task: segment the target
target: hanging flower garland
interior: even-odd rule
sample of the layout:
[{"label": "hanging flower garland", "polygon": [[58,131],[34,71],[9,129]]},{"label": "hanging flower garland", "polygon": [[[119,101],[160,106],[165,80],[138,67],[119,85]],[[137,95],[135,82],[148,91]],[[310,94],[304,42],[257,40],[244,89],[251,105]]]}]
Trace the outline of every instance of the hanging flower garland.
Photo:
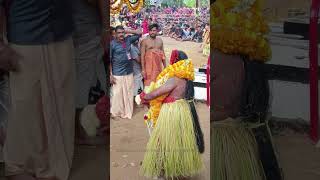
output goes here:
[{"label": "hanging flower garland", "polygon": [[247,56],[251,60],[256,60],[264,62],[271,58],[271,51],[269,43],[266,36],[269,31],[268,26],[262,14],[262,10],[261,6],[262,0],[217,0],[212,6],[212,20],[211,18],[212,42],[213,48],[219,50],[224,53],[229,54],[235,54]]},{"label": "hanging flower garland", "polygon": [[124,0],[128,7],[130,11],[131,12],[135,14],[137,13],[143,8],[144,4],[144,0]]},{"label": "hanging flower garland", "polygon": [[110,0],[110,13],[113,14],[119,14],[122,8],[123,4],[123,0]]},{"label": "hanging flower garland", "polygon": [[[167,82],[167,80],[173,77],[176,77],[189,80],[194,80],[194,67],[191,61],[191,60],[186,59],[188,60],[182,60],[169,66],[162,71],[158,76],[156,80],[156,82],[152,82],[150,85],[145,91],[147,94],[153,91],[161,86]],[[149,122],[153,122],[152,123],[153,128],[156,124],[156,122],[160,112],[163,100],[168,96],[168,94],[164,94],[164,95],[158,97],[150,101],[150,106],[149,110],[144,116],[145,123]],[[139,105],[141,101],[140,96],[136,96],[136,101]]]}]

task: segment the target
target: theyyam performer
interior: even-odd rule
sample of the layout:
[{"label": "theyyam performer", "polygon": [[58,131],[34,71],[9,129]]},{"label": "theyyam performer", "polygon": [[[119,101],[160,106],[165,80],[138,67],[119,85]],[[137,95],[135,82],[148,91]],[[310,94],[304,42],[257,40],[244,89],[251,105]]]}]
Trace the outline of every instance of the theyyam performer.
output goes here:
[{"label": "theyyam performer", "polygon": [[273,148],[272,137],[268,125],[267,117],[269,101],[269,97],[268,82],[262,69],[263,63],[270,59],[271,55],[271,49],[266,36],[268,33],[268,26],[262,14],[262,0],[216,0],[211,7],[212,52],[213,78],[212,82],[213,90],[211,97],[212,110],[211,115],[211,178],[221,180],[278,180],[282,179],[281,171]]},{"label": "theyyam performer", "polygon": [[194,176],[200,172],[203,166],[201,155],[204,151],[203,135],[198,121],[198,117],[193,103],[194,87],[193,89],[194,72],[194,68],[192,63],[184,52],[173,50],[170,65],[161,72],[157,78],[156,82],[152,82],[148,88],[136,98],[136,102],[149,105],[149,110],[145,116],[146,123],[151,122],[153,129],[146,150],[140,173],[141,175],[149,177],[177,178]]}]

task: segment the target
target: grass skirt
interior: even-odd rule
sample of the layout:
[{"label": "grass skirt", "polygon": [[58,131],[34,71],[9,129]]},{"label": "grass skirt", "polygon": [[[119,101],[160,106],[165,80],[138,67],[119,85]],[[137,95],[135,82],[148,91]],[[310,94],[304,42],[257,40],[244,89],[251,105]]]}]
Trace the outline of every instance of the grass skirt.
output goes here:
[{"label": "grass skirt", "polygon": [[266,180],[265,175],[263,169],[262,164],[260,160],[257,143],[251,130],[247,128],[239,122],[235,122],[235,120],[227,121],[215,122],[211,123],[211,166],[211,179],[224,180]]},{"label": "grass skirt", "polygon": [[179,100],[172,103],[163,104],[158,118],[156,127],[155,127],[149,140],[140,172],[141,175],[149,177],[160,176],[163,169],[164,172],[164,176],[168,178],[179,177],[189,177],[198,174],[203,166],[202,160],[196,142],[192,118],[189,105],[186,100]]}]

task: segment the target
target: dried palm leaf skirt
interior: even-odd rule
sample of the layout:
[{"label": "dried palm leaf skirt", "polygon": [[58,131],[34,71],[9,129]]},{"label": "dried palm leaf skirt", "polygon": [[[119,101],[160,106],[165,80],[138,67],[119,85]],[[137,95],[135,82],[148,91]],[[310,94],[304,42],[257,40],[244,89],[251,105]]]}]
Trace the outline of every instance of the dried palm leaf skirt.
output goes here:
[{"label": "dried palm leaf skirt", "polygon": [[263,169],[262,164],[260,160],[257,143],[250,129],[247,128],[242,124],[233,120],[227,120],[225,121],[220,121],[211,123],[211,179],[218,180],[266,180],[265,175]]},{"label": "dried palm leaf skirt", "polygon": [[155,127],[149,140],[141,169],[140,174],[149,177],[160,176],[163,170],[165,178],[182,177],[189,177],[198,174],[201,169],[202,169],[203,165],[202,159],[197,146],[193,124],[191,111],[188,102],[185,100],[177,100],[176,102],[163,104]]}]

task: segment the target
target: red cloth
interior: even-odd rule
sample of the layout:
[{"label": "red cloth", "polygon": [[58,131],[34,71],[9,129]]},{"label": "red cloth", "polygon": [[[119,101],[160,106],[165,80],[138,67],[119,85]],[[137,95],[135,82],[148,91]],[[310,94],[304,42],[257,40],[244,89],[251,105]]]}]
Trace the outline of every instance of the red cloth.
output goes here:
[{"label": "red cloth", "polygon": [[99,120],[100,120],[101,126],[105,126],[109,127],[110,125],[109,121],[110,117],[110,101],[109,97],[105,96],[101,97],[103,98],[100,98],[96,105],[96,113]]},{"label": "red cloth", "polygon": [[176,101],[177,100],[173,97],[170,96],[166,97],[163,101],[163,103],[172,103]]},{"label": "red cloth", "polygon": [[144,96],[145,98],[146,93],[144,92],[143,91],[140,95],[141,103],[146,105],[150,104],[145,100]]},{"label": "red cloth", "polygon": [[207,82],[206,86],[207,90],[207,105],[210,106],[210,54],[209,56],[207,66],[206,72],[207,78]]},{"label": "red cloth", "polygon": [[149,32],[148,29],[148,21],[146,19],[142,22],[143,34],[147,34]]},{"label": "red cloth", "polygon": [[177,51],[179,50],[173,50],[171,54],[170,63],[171,65],[175,63],[178,59],[179,52]]}]

